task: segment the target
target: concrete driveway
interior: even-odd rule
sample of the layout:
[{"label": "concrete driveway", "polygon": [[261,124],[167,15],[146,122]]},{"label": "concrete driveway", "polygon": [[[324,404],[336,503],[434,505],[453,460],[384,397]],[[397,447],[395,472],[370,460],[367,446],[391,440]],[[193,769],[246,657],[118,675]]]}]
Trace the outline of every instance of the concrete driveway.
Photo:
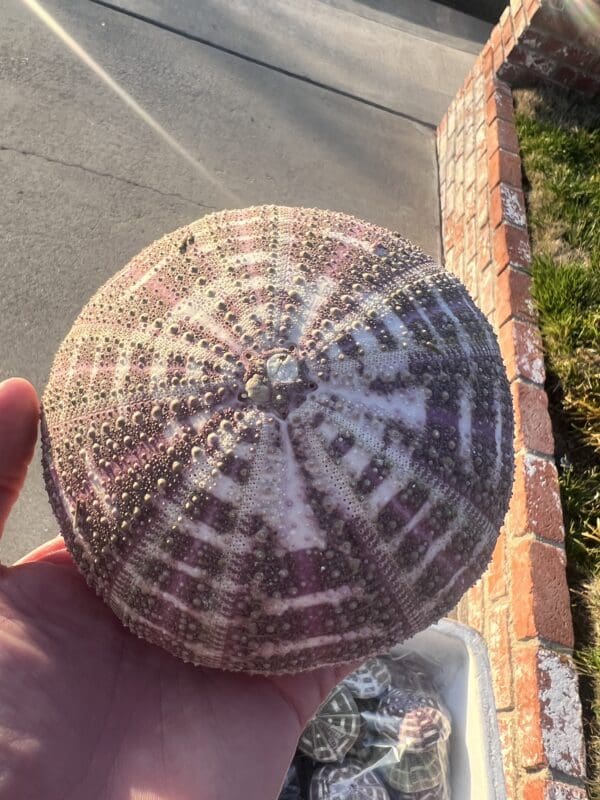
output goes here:
[{"label": "concrete driveway", "polygon": [[[345,211],[400,231],[438,258],[440,253],[434,130],[488,34],[487,25],[425,0],[329,0],[181,0],[169,4],[158,0],[124,0],[116,6],[96,0],[43,0],[43,8],[116,83],[112,88],[20,0],[3,0],[0,37],[0,380],[15,374],[29,378],[42,393],[54,353],[81,308],[95,290],[140,249],[164,233],[216,209],[263,203],[315,206]],[[8,564],[58,531],[46,498],[37,454],[0,546],[0,559]],[[124,92],[147,113],[145,120],[128,105]],[[148,122],[160,125],[171,137],[165,141]]]}]

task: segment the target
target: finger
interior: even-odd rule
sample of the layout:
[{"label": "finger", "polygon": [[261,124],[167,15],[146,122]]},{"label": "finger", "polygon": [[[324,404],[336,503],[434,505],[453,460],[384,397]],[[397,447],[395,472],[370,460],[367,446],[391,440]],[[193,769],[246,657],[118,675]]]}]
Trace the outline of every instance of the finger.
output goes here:
[{"label": "finger", "polygon": [[13,566],[17,566],[23,564],[43,560],[56,560],[55,557],[59,557],[59,560],[66,560],[70,562],[71,558],[66,548],[65,542],[62,536],[59,535],[54,538],[44,543],[28,553],[14,563]]},{"label": "finger", "polygon": [[0,383],[0,533],[23,484],[28,467],[34,452],[39,414],[39,403],[35,389],[27,380],[15,378]]}]

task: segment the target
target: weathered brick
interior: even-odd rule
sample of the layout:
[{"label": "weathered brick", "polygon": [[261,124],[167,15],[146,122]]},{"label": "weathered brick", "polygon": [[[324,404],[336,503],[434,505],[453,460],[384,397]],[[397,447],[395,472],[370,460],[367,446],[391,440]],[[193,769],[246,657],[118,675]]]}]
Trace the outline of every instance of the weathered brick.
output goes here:
[{"label": "weathered brick", "polygon": [[588,800],[588,794],[584,788],[570,784],[566,784],[562,782],[542,780],[536,778],[526,783],[523,789],[523,800]]},{"label": "weathered brick", "polygon": [[499,148],[515,153],[519,152],[518,140],[516,130],[514,124],[506,120],[497,118],[488,126],[487,133],[487,144],[488,154],[491,155]]},{"label": "weathered brick", "polygon": [[[492,257],[490,239],[490,233],[489,226],[484,226],[477,231],[477,266],[480,273],[486,268],[490,262]],[[495,285],[495,280],[492,281]]]},{"label": "weathered brick", "polygon": [[521,6],[518,10],[513,13],[513,24],[515,35],[515,39],[519,40],[519,39],[525,30],[527,26],[527,22],[525,12],[523,7]]},{"label": "weathered brick", "polygon": [[492,29],[489,40],[492,50],[494,50],[501,44],[502,40],[502,26],[500,22]]},{"label": "weathered brick", "polygon": [[487,154],[484,153],[478,157],[476,165],[476,188],[477,192],[487,191],[488,187],[488,163]]},{"label": "weathered brick", "polygon": [[525,228],[527,223],[524,194],[522,190],[501,182],[495,186],[491,193],[491,200],[490,219],[493,227],[497,227],[501,222],[506,222],[515,227],[520,227]]},{"label": "weathered brick", "polygon": [[465,221],[465,257],[469,260],[475,257],[476,251],[476,237],[477,229],[475,216],[473,212],[472,215]]},{"label": "weathered brick", "polygon": [[497,289],[496,316],[498,328],[511,317],[521,318],[526,321],[535,321],[537,316],[535,304],[531,296],[531,289],[532,279],[530,275],[517,270],[509,266],[498,277]]},{"label": "weathered brick", "polygon": [[544,360],[541,337],[537,325],[531,323],[513,319],[507,322],[500,328],[499,335],[500,346],[508,377],[510,381],[520,377],[543,386],[545,378]]},{"label": "weathered brick", "polygon": [[486,138],[487,128],[485,120],[482,120],[477,128],[475,135],[475,146],[477,158],[478,160],[486,156],[487,152],[487,143]]},{"label": "weathered brick", "polygon": [[543,52],[530,48],[520,43],[511,50],[508,59],[511,65],[521,67],[525,69],[529,72],[547,79],[551,76],[555,68],[555,61],[551,58],[547,57]]},{"label": "weathered brick", "polygon": [[489,81],[493,79],[493,48],[489,40],[484,47],[483,51],[484,73],[486,92],[486,97],[493,91],[493,87],[488,91]]},{"label": "weathered brick", "polygon": [[503,223],[493,231],[493,248],[494,258],[497,274],[510,265],[524,269],[530,269],[531,254],[528,235],[526,230]]},{"label": "weathered brick", "polygon": [[525,0],[524,6],[529,19],[532,22],[535,14],[540,10],[541,6],[541,0]]},{"label": "weathered brick", "polygon": [[514,118],[513,98],[509,87],[505,84],[503,85],[498,85],[495,90],[488,98],[486,104],[486,120],[489,126],[497,117],[513,123]]},{"label": "weathered brick", "polygon": [[488,585],[488,594],[491,600],[496,600],[505,596],[507,591],[506,576],[506,532],[503,528],[500,533],[496,544],[492,558],[486,573]]},{"label": "weathered brick", "polygon": [[468,607],[468,624],[479,632],[483,634],[484,626],[484,605],[482,581],[480,579],[474,586],[469,589],[467,593]]},{"label": "weathered brick", "polygon": [[600,86],[600,76],[598,79],[563,65],[559,65],[551,75],[551,79],[562,86],[573,89],[584,94],[589,95],[595,94]]},{"label": "weathered brick", "polygon": [[[498,77],[503,81],[513,88],[527,88],[531,86],[532,80],[532,75],[530,70],[520,65],[511,63],[511,60],[505,60],[498,70]],[[512,59],[512,54],[520,48],[517,45],[508,56]]]},{"label": "weathered brick", "polygon": [[476,172],[476,158],[473,149],[467,158],[466,156],[465,162],[464,173],[464,183],[466,191],[474,184],[475,180]]},{"label": "weathered brick", "polygon": [[506,14],[506,17],[501,25],[502,29],[502,40],[505,56],[513,48],[515,41],[512,19],[512,15],[510,14],[510,10],[507,6],[503,15]]},{"label": "weathered brick", "polygon": [[488,623],[487,638],[488,652],[492,669],[492,676],[496,706],[497,710],[507,710],[513,707],[512,665],[511,658],[511,649],[509,633],[509,621],[508,608],[506,604],[501,605],[496,603],[487,608]]},{"label": "weathered brick", "polygon": [[546,394],[542,388],[516,380],[511,384],[515,421],[515,444],[516,450],[526,449],[548,455],[552,455],[554,451],[554,444],[550,420],[548,413],[548,403]]},{"label": "weathered brick", "polygon": [[511,579],[511,592],[515,638],[522,640],[536,637],[568,647],[573,647],[573,632],[565,568],[567,563],[564,551],[553,545],[530,539],[524,539],[516,543],[512,548],[510,561]]},{"label": "weathered brick", "polygon": [[509,4],[511,13],[514,16],[520,9],[522,12],[522,6],[523,0],[510,0]]},{"label": "weathered brick", "polygon": [[564,529],[557,470],[554,462],[541,458],[530,453],[519,453],[515,459],[515,470],[513,488],[506,524],[513,538],[529,534],[561,544],[564,540]]},{"label": "weathered brick", "polygon": [[486,317],[493,313],[495,308],[495,277],[492,266],[493,265],[489,264],[479,273],[479,306]]},{"label": "weathered brick", "polygon": [[487,186],[483,190],[478,192],[476,199],[476,216],[478,229],[488,225],[489,219],[489,204]]},{"label": "weathered brick", "polygon": [[501,66],[505,60],[505,53],[504,48],[501,40],[497,47],[493,48],[493,58],[494,70],[497,74]]},{"label": "weathered brick", "polygon": [[517,800],[517,786],[515,760],[516,739],[517,738],[514,712],[499,712],[497,718],[502,754],[506,788],[506,796],[507,800]]},{"label": "weathered brick", "polygon": [[[582,723],[577,674],[571,658],[544,647],[520,646],[513,655],[515,666],[515,686],[517,702],[518,750],[521,764],[525,769],[546,768],[553,769],[575,778],[584,778],[585,764]],[[554,792],[547,796],[553,800],[562,800],[561,794]]]},{"label": "weathered brick", "polygon": [[522,184],[522,180],[521,161],[519,155],[502,149],[497,149],[490,155],[489,164],[489,184],[491,189],[500,182],[520,188]]},{"label": "weathered brick", "polygon": [[540,769],[547,765],[547,760],[544,749],[541,722],[541,707],[538,695],[537,648],[531,645],[525,646],[521,645],[515,648],[513,655],[516,708],[517,712],[516,719],[516,757],[518,761],[518,766],[528,769]]}]

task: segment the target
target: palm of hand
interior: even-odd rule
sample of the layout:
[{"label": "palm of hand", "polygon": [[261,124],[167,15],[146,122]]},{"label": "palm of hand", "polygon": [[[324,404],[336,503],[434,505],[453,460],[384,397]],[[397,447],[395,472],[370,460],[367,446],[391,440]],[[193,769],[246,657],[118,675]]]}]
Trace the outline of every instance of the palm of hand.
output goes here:
[{"label": "palm of hand", "polygon": [[[322,669],[300,675],[271,678],[254,677],[193,667],[132,636],[86,585],[76,569],[59,538],[12,568],[0,567],[0,798],[59,800],[234,800],[275,800],[304,724],[336,683],[349,671],[348,667]],[[1,448],[8,393],[0,389],[0,527],[21,485],[25,470],[4,464],[2,452],[25,452],[21,462],[27,465],[32,447],[31,432],[19,442],[13,425],[6,435],[13,447]],[[22,388],[11,390],[23,399],[26,383],[14,381]]]}]

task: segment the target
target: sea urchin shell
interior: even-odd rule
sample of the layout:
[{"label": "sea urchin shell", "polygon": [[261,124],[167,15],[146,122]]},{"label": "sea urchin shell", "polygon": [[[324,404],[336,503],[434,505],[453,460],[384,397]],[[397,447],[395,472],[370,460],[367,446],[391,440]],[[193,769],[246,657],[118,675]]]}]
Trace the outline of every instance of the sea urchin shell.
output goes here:
[{"label": "sea urchin shell", "polygon": [[440,618],[480,575],[488,562],[509,501],[513,466],[511,397],[494,333],[459,282],[398,234],[334,212],[269,206],[211,214],[149,246],[99,290],[81,312],[55,358],[42,404],[43,463],[47,488],[68,547],[87,581],[132,631],[188,661],[226,669],[265,673],[291,672],[377,654]]}]

